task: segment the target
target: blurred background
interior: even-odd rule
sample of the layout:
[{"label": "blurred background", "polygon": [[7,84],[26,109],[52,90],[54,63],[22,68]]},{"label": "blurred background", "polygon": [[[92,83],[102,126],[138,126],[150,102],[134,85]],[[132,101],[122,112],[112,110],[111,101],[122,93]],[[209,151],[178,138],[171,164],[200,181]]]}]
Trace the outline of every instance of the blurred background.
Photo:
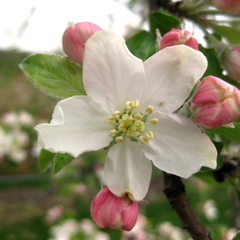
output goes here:
[{"label": "blurred background", "polygon": [[[77,22],[87,21],[94,22],[104,29],[112,29],[127,38],[140,29],[147,29],[148,25],[145,20],[148,12],[147,1],[107,0],[100,1],[96,0],[21,0],[9,0],[0,2],[0,167],[0,240],[9,240],[115,240],[119,239],[126,240],[190,240],[188,234],[181,229],[180,221],[170,206],[162,192],[162,176],[160,170],[154,169],[150,190],[146,198],[151,205],[141,205],[139,218],[136,227],[128,233],[109,229],[98,229],[91,221],[89,210],[91,200],[101,188],[102,180],[102,169],[106,152],[88,153],[75,160],[60,172],[53,176],[50,171],[46,173],[40,173],[37,163],[37,159],[40,149],[37,143],[37,137],[33,128],[36,124],[49,121],[57,100],[47,96],[34,87],[21,71],[19,65],[23,59],[34,53],[47,53],[63,55],[61,43],[62,34],[67,27]],[[212,177],[201,177],[201,181],[197,176],[186,182],[186,186],[190,202],[205,226],[211,229],[214,239],[228,240],[235,234],[240,223],[237,197],[229,182],[216,185]]]}]

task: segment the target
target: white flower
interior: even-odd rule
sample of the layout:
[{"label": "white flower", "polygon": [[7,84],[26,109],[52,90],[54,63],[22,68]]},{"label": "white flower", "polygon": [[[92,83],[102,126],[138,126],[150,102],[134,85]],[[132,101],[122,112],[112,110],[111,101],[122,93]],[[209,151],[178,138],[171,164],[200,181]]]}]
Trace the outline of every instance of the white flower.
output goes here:
[{"label": "white flower", "polygon": [[163,223],[159,225],[158,230],[161,236],[164,237],[165,237],[170,240],[184,240],[184,236],[182,230],[174,226],[169,222],[163,222]]},{"label": "white flower", "polygon": [[207,63],[205,58],[201,53],[186,46],[176,46],[163,49],[144,62],[132,55],[127,48],[123,38],[108,30],[103,30],[95,34],[88,41],[86,45],[83,66],[83,79],[87,96],[76,96],[60,101],[55,108],[52,121],[48,124],[41,124],[36,127],[39,142],[43,148],[53,152],[68,153],[76,157],[84,152],[101,149],[113,144],[108,153],[104,170],[106,184],[113,193],[119,197],[127,193],[132,200],[138,201],[144,198],[150,182],[152,167],[151,162],[161,170],[186,178],[199,170],[203,165],[212,168],[216,168],[216,150],[210,139],[203,133],[188,119],[172,113],[181,106],[194,86],[206,69]]},{"label": "white flower", "polygon": [[210,199],[208,200],[204,203],[203,208],[202,208],[204,213],[209,220],[213,220],[217,218],[218,216],[218,210],[216,206],[216,202],[214,200]]}]

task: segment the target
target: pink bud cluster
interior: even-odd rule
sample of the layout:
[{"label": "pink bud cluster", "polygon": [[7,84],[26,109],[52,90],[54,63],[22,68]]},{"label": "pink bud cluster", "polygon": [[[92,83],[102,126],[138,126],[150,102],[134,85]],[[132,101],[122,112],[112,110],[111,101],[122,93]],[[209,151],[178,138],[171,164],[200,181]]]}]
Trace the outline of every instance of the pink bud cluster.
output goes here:
[{"label": "pink bud cluster", "polygon": [[223,59],[223,64],[228,73],[228,76],[232,79],[236,81],[240,81],[240,48],[235,47],[226,52]]},{"label": "pink bud cluster", "polygon": [[222,11],[234,14],[237,14],[240,10],[240,1],[238,0],[212,0],[213,5],[218,9]]},{"label": "pink bud cluster", "polygon": [[217,128],[224,125],[228,124],[234,121],[240,117],[240,92],[235,86],[231,85],[224,81],[216,77],[212,76],[208,76],[202,80],[195,94],[190,102],[190,108],[192,112],[192,119],[198,124],[206,128],[211,128],[209,129]]},{"label": "pink bud cluster", "polygon": [[129,231],[133,228],[136,223],[138,214],[138,203],[133,201],[129,199],[127,195],[120,197],[115,196],[106,186],[93,198],[91,205],[91,216],[96,225],[102,228],[107,228],[107,227]]},{"label": "pink bud cluster", "polygon": [[189,31],[176,29],[172,29],[172,30],[165,34],[162,38],[159,44],[159,48],[160,50],[166,47],[168,47],[176,45],[185,45],[190,47],[196,50],[198,50],[198,41],[193,37]]},{"label": "pink bud cluster", "polygon": [[77,23],[72,26],[68,27],[65,31],[63,35],[62,44],[63,42],[63,49],[65,53],[70,59],[79,64],[82,65],[83,61],[83,57],[84,53],[85,45],[88,39],[96,32],[102,30],[99,26],[93,23],[87,22],[79,22],[81,23]]}]

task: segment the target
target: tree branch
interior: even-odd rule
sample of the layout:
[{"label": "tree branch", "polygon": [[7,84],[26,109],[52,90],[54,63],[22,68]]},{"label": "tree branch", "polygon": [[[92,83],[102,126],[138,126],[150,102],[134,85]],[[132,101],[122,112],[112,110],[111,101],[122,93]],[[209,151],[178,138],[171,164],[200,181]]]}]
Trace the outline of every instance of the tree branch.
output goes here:
[{"label": "tree branch", "polygon": [[193,239],[194,240],[212,240],[212,238],[209,231],[203,226],[197,217],[193,210],[189,204],[188,199],[185,192],[185,187],[182,182],[180,177],[175,176],[170,174],[164,173],[164,192],[168,200],[172,207],[176,212],[180,219],[182,224],[182,227],[187,230]]}]

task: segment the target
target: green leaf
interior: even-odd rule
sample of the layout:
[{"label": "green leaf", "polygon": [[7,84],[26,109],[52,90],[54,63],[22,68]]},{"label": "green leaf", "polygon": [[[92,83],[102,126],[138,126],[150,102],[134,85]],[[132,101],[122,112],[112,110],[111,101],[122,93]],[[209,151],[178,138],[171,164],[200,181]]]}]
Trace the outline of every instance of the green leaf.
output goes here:
[{"label": "green leaf", "polygon": [[234,122],[234,124],[233,122],[234,128],[232,128],[224,126],[219,128],[213,129],[208,129],[207,131],[217,134],[221,135],[231,140],[232,141],[236,141],[234,142],[240,143],[240,122]]},{"label": "green leaf", "polygon": [[67,98],[76,95],[86,95],[83,85],[82,78],[82,68],[78,65],[66,58],[57,55],[37,54],[29,57],[24,60],[20,66],[23,71],[30,80],[38,87],[47,94],[57,98]]},{"label": "green leaf", "polygon": [[221,154],[220,154],[223,148],[224,144],[221,142],[217,142],[213,141],[213,143],[215,146],[217,150],[217,165],[216,169],[217,169],[221,168],[223,164],[223,160]]},{"label": "green leaf", "polygon": [[232,239],[235,240],[240,240],[240,232],[236,233],[238,234]]},{"label": "green leaf", "polygon": [[163,35],[169,31],[173,28],[179,28],[180,24],[181,23],[179,19],[171,15],[161,12],[154,12],[149,14],[150,29],[153,34],[155,34],[156,29],[159,29],[160,33]]},{"label": "green leaf", "polygon": [[154,37],[149,33],[145,31],[141,31],[135,35],[127,40],[126,42],[127,46],[131,52],[132,54],[141,59],[144,61],[145,60],[151,56],[156,52],[156,44],[155,37]]},{"label": "green leaf", "polygon": [[57,153],[54,160],[54,174],[58,173],[60,170],[68,164],[72,162],[75,158],[70,155],[71,154],[65,153],[66,154]]},{"label": "green leaf", "polygon": [[41,172],[44,172],[48,170],[52,166],[55,154],[55,153],[50,152],[44,149],[43,148],[40,152],[40,154],[38,158],[38,165]]},{"label": "green leaf", "polygon": [[214,29],[215,32],[228,40],[231,44],[235,45],[240,43],[240,30],[235,29],[231,27],[227,26],[212,24],[211,22],[210,26]]},{"label": "green leaf", "polygon": [[224,75],[222,73],[223,70],[222,69],[220,66],[220,64],[217,57],[216,51],[212,48],[207,49],[199,45],[199,50],[204,54],[208,61],[208,66],[206,72],[205,72],[203,77],[205,77],[211,75],[224,79]]}]

